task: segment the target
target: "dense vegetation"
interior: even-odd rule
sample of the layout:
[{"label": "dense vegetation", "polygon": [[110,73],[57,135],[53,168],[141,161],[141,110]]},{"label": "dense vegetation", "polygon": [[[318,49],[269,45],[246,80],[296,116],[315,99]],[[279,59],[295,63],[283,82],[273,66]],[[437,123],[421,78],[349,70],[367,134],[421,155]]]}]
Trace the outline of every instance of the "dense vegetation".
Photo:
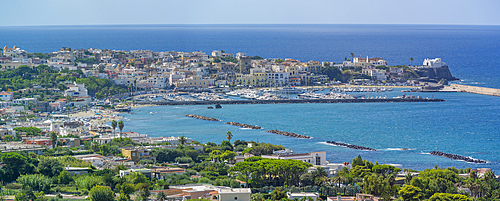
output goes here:
[{"label": "dense vegetation", "polygon": [[[89,195],[90,199],[115,200],[115,193],[119,194],[118,200],[130,200],[130,194],[135,194],[138,200],[145,200],[151,195],[150,190],[166,189],[170,185],[202,183],[239,188],[245,186],[253,189],[252,200],[287,200],[285,192],[297,192],[312,191],[319,192],[322,199],[326,199],[326,196],[349,195],[364,193],[380,196],[384,200],[388,200],[392,197],[402,201],[433,200],[492,200],[500,198],[500,183],[491,170],[481,177],[471,169],[441,168],[428,169],[420,171],[418,177],[413,177],[411,173],[419,172],[413,170],[402,170],[390,165],[379,164],[364,160],[359,156],[352,160],[351,167],[339,170],[332,178],[322,167],[315,167],[311,170],[311,164],[296,160],[280,160],[258,157],[259,155],[272,153],[273,149],[282,149],[283,146],[237,140],[231,145],[232,134],[228,132],[227,137],[221,144],[207,143],[202,150],[197,150],[185,143],[185,139],[180,140],[181,145],[174,149],[162,148],[154,149],[151,154],[157,157],[156,166],[178,167],[177,163],[189,165],[185,173],[165,175],[163,179],[147,178],[143,173],[134,173],[121,177],[116,176],[120,170],[127,170],[125,166],[119,165],[114,169],[97,170],[91,164],[67,155],[59,157],[39,156],[34,154],[4,153],[0,155],[0,160],[4,165],[0,170],[0,180],[8,185],[3,194],[15,195],[16,200],[37,200],[44,199],[44,193],[69,192],[78,192],[83,195]],[[107,155],[121,155],[117,147],[138,146],[130,138],[117,138],[105,145],[91,143],[86,145],[92,152]],[[73,176],[63,169],[67,166],[88,168],[89,174]],[[255,155],[233,165],[228,165],[235,162],[236,151]],[[468,177],[462,177],[457,174],[470,173]],[[402,179],[398,174],[402,172],[406,174]],[[153,165],[151,161],[146,163],[146,167]],[[459,189],[469,189],[471,194]],[[54,146],[53,150],[64,149]],[[14,181],[18,183],[8,183]]]},{"label": "dense vegetation", "polygon": [[[62,91],[66,89],[66,85],[76,81],[78,83],[84,83],[88,90],[89,95],[101,98],[106,95],[126,92],[125,87],[112,84],[110,80],[91,77],[86,78],[81,70],[62,70],[60,71],[52,69],[46,65],[39,65],[39,66],[32,68],[28,66],[21,66],[16,69],[4,71],[0,71],[0,87],[4,90],[11,90],[16,91],[20,89],[27,89],[32,87],[36,84],[46,89],[51,88],[57,88]],[[25,97],[29,97],[30,94],[26,94]],[[44,91],[46,95],[49,92]],[[26,93],[32,93],[31,91]]]}]

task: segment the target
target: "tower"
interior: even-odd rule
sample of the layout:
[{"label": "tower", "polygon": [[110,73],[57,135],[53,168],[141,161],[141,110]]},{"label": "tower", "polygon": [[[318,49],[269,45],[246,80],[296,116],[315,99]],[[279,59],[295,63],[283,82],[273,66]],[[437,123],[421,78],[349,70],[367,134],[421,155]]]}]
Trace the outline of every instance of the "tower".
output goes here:
[{"label": "tower", "polygon": [[239,63],[240,73],[248,72],[251,67],[251,57],[247,56],[241,56],[239,59]]}]

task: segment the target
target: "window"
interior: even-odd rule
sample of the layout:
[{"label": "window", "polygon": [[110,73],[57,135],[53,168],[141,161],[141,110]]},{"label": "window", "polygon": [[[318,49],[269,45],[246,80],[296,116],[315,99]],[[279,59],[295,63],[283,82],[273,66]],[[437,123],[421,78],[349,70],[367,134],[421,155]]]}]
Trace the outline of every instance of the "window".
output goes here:
[{"label": "window", "polygon": [[135,153],[132,153],[132,156],[135,156]]},{"label": "window", "polygon": [[234,200],[237,200],[239,198],[235,197],[234,196]]}]

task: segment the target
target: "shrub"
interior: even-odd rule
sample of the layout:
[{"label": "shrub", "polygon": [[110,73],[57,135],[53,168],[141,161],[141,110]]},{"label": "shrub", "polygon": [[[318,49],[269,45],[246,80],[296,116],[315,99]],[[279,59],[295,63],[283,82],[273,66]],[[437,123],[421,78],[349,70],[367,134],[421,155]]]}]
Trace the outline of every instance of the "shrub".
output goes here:
[{"label": "shrub", "polygon": [[5,185],[5,188],[8,189],[21,189],[22,186],[20,184],[14,183],[9,183]]}]

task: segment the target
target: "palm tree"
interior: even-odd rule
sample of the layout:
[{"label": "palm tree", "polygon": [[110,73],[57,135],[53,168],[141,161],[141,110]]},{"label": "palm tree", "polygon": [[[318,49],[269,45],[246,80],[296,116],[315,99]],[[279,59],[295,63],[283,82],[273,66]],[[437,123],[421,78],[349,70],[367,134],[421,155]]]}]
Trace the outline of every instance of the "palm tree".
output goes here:
[{"label": "palm tree", "polygon": [[115,135],[115,130],[117,126],[117,122],[114,120],[112,120],[111,125],[111,127],[113,128],[113,132]]},{"label": "palm tree", "polygon": [[410,64],[412,67],[412,63],[414,60],[411,56],[410,60],[411,64]]},{"label": "palm tree", "polygon": [[186,143],[187,139],[185,136],[181,136],[181,138],[180,136],[178,140],[181,145],[184,145]]},{"label": "palm tree", "polygon": [[100,144],[96,141],[93,141],[91,144],[91,149],[95,152],[97,152],[99,149]]},{"label": "palm tree", "polygon": [[228,140],[230,142],[233,136],[231,132],[229,130],[226,134],[226,137]]},{"label": "palm tree", "polygon": [[354,53],[351,52],[350,54],[351,58],[351,61],[353,61]]},{"label": "palm tree", "polygon": [[55,149],[57,141],[57,134],[55,132],[51,132],[50,134],[50,138],[52,142],[52,146],[54,150]]},{"label": "palm tree", "polygon": [[167,195],[162,191],[161,191],[157,194],[156,199],[159,201],[165,201],[167,199]]},{"label": "palm tree", "polygon": [[122,120],[121,119],[118,123],[118,127],[120,131],[120,135],[121,134],[124,126],[124,124]]}]

